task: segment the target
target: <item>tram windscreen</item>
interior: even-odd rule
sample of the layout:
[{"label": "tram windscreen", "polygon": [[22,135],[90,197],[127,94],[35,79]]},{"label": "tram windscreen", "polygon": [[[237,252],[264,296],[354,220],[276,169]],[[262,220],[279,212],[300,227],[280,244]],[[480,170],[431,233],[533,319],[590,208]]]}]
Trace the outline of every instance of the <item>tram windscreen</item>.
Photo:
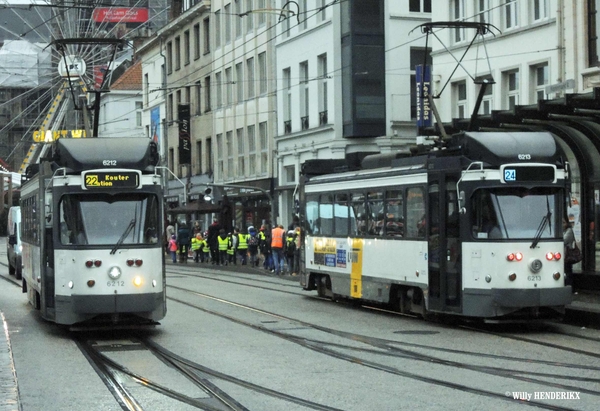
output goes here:
[{"label": "tram windscreen", "polygon": [[107,245],[114,246],[124,234],[127,226],[134,224],[121,244],[154,244],[158,242],[159,212],[159,200],[155,195],[142,193],[113,195],[97,193],[93,196],[77,194],[65,195],[60,200],[60,243],[66,245]]},{"label": "tram windscreen", "polygon": [[471,199],[472,234],[475,239],[557,239],[562,237],[562,231],[560,206],[561,190],[557,188],[549,188],[545,187],[529,189],[522,187],[507,188],[481,189],[475,191]]}]

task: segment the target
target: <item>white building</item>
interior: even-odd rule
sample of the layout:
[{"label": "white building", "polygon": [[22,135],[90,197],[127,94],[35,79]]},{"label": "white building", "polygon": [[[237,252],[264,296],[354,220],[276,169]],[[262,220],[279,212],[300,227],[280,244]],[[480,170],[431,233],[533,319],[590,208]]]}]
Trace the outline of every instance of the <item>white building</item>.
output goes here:
[{"label": "white building", "polygon": [[145,132],[142,121],[143,113],[142,84],[141,77],[141,62],[136,62],[123,73],[110,87],[110,93],[103,93],[100,102],[100,111],[98,127],[98,135],[101,137],[145,137]]},{"label": "white building", "polygon": [[[591,92],[592,87],[600,85],[600,70],[598,66],[598,36],[596,32],[596,0],[573,2],[561,0],[517,0],[502,2],[487,0],[474,1],[460,0],[446,1],[447,7],[435,7],[432,14],[432,21],[448,21],[485,22],[494,26],[489,34],[485,35],[483,41],[479,37],[462,62],[462,67],[456,71],[440,98],[436,102],[443,121],[449,121],[453,118],[467,118],[471,115],[479,88],[473,80],[492,79],[496,82],[486,93],[479,113],[488,114],[495,110],[507,110],[519,105],[537,104],[539,99],[555,99],[569,93]],[[438,40],[432,40],[433,73],[436,93],[440,92],[457,63]],[[436,33],[452,53],[459,59],[475,33],[473,29],[445,29]]]},{"label": "white building", "polygon": [[418,33],[409,36],[409,32],[420,24],[430,20],[431,1],[406,2],[380,0],[367,2],[330,2],[318,0],[304,0],[296,2],[278,1],[278,8],[285,6],[295,14],[284,13],[287,18],[280,21],[277,27],[277,106],[278,118],[276,142],[281,210],[285,223],[290,221],[297,195],[300,168],[305,161],[319,159],[349,159],[357,163],[366,153],[390,151],[408,143],[414,143],[416,132],[415,118],[414,65],[424,63],[425,38]]}]

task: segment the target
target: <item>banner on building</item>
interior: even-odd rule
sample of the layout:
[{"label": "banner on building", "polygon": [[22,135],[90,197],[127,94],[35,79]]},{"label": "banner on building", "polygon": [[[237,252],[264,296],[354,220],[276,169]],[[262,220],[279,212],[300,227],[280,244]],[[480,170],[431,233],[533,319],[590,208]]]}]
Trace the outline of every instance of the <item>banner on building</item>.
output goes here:
[{"label": "banner on building", "polygon": [[148,8],[122,7],[113,7],[109,8],[95,8],[92,15],[94,22],[101,23],[130,23],[128,22],[140,23],[147,22],[149,17],[149,12]]},{"label": "banner on building", "polygon": [[431,90],[431,66],[427,65],[426,66],[420,65],[416,65],[416,81],[417,125],[419,127],[428,127],[432,126],[432,114],[428,96]]},{"label": "banner on building", "polygon": [[179,164],[191,164],[191,150],[190,127],[190,104],[179,104],[178,107],[179,143]]}]

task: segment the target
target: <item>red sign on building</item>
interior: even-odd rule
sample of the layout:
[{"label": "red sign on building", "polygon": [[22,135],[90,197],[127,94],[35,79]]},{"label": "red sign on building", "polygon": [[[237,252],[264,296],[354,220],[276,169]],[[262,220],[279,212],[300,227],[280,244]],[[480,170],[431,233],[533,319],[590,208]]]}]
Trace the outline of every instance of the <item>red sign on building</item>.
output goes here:
[{"label": "red sign on building", "polygon": [[148,21],[148,8],[96,8],[93,12],[93,20],[98,23],[106,22],[111,23],[127,23],[131,22],[138,23],[142,23]]}]

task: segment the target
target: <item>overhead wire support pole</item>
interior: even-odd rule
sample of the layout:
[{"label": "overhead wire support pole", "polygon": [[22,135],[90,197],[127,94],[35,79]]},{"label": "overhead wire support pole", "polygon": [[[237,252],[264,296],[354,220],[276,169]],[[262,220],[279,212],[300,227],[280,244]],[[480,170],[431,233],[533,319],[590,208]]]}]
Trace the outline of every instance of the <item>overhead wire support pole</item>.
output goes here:
[{"label": "overhead wire support pole", "polygon": [[159,169],[168,171],[183,187],[183,199],[182,203],[184,206],[187,202],[187,185],[172,172],[168,167],[162,166],[155,166],[155,169]]},{"label": "overhead wire support pole", "polygon": [[[443,139],[447,139],[447,135],[436,107],[434,103],[434,99],[439,98],[451,80],[459,66],[461,67],[472,80],[477,84],[477,80],[467,70],[462,63],[467,53],[474,43],[478,36],[481,36],[490,70],[489,59],[485,45],[485,34],[490,33],[495,36],[492,30],[493,29],[500,33],[502,32],[490,23],[457,21],[443,21],[439,22],[430,22],[422,24],[418,26],[426,36],[426,50],[430,33],[438,40],[446,51],[450,54],[457,64],[441,89],[435,96],[431,93],[428,93],[427,97],[434,114],[434,116],[439,127]],[[457,59],[440,38],[434,33],[434,28],[447,29],[475,29],[476,31],[471,41],[465,49],[460,59]],[[475,110],[472,114],[469,126],[470,131],[477,117],[477,112],[481,104],[487,86],[494,83],[493,80],[485,80],[479,83],[482,85],[476,104]],[[421,93],[423,93],[424,78],[421,81]],[[424,58],[424,67],[427,60],[426,55]],[[416,29],[409,31],[409,34]],[[424,99],[424,94],[420,99]]]}]

